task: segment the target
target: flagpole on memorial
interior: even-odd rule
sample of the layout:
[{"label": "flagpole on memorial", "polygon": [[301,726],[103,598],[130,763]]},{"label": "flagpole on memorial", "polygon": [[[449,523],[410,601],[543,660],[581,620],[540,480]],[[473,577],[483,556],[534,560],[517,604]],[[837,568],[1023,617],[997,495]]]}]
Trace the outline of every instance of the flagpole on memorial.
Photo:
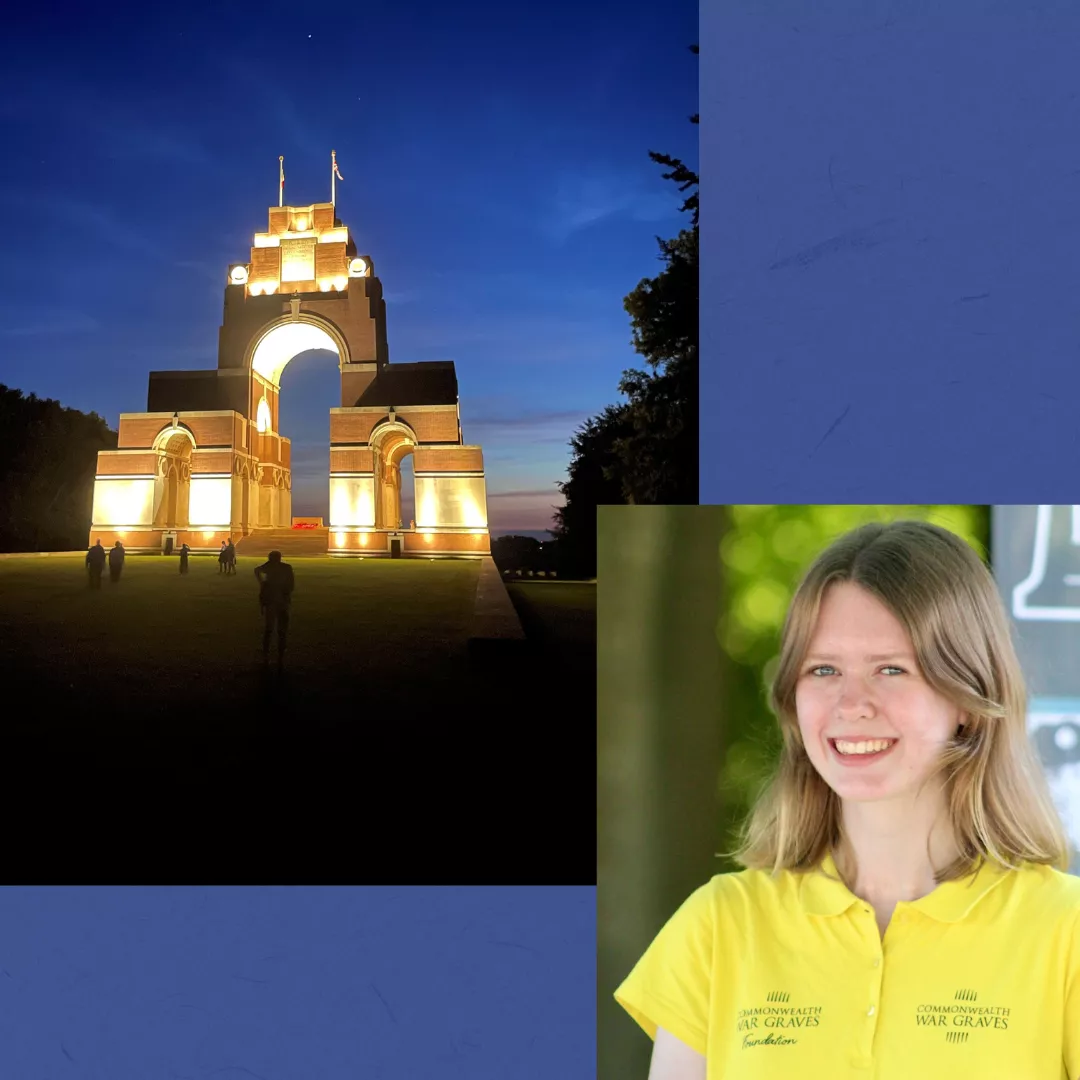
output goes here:
[{"label": "flagpole on memorial", "polygon": [[283,206],[283,191],[284,183],[283,160],[283,156],[279,156],[279,207]]},{"label": "flagpole on memorial", "polygon": [[332,172],[331,176],[332,190],[332,206],[336,207],[336,179],[343,179],[338,169],[336,158],[336,151],[332,150],[331,154],[332,158]]}]

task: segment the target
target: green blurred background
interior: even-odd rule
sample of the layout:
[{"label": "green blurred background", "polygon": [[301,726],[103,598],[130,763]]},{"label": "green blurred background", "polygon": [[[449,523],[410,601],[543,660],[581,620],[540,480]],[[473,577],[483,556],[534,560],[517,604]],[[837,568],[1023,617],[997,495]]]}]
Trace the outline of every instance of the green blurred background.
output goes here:
[{"label": "green blurred background", "polygon": [[959,534],[986,558],[990,540],[990,506],[603,506],[598,509],[598,1080],[646,1080],[652,1043],[613,1000],[612,993],[662,926],[692,891],[715,874],[742,869],[715,853],[736,846],[736,831],[780,748],[779,733],[765,700],[786,607],[802,573],[830,541],[864,522],[916,518],[929,520]]}]

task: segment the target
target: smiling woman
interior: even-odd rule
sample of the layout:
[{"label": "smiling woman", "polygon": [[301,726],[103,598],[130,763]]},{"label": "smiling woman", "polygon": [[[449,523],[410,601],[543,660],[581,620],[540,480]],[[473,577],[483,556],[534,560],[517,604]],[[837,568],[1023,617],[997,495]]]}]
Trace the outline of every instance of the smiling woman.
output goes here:
[{"label": "smiling woman", "polygon": [[651,1080],[766,1078],[787,1070],[810,1076],[841,1076],[844,1069],[871,1070],[882,1080],[946,1080],[961,1060],[972,1074],[1055,1080],[1080,1076],[1080,880],[1068,874],[1068,842],[1027,730],[1024,682],[993,576],[975,551],[953,532],[922,520],[867,524],[835,541],[808,570],[788,607],[770,698],[783,743],[776,769],[745,822],[734,859],[744,870],[715,877],[693,893],[671,917],[616,992],[615,998],[654,1041]]}]

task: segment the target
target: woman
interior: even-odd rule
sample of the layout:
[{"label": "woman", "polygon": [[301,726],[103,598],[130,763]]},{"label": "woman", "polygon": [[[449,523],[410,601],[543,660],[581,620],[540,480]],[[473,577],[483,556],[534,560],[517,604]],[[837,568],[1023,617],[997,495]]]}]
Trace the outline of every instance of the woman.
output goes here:
[{"label": "woman", "polygon": [[954,534],[925,522],[865,525],[839,540],[819,557],[797,590],[787,616],[770,700],[783,736],[778,769],[746,822],[735,859],[745,870],[715,877],[692,895],[664,927],[614,996],[654,1040],[650,1080],[734,1080],[786,1076],[937,1080],[963,1075],[1030,1080],[1076,1080],[1080,1075],[1080,879],[1069,874],[1068,840],[1026,729],[1023,681],[993,577],[971,548]]}]

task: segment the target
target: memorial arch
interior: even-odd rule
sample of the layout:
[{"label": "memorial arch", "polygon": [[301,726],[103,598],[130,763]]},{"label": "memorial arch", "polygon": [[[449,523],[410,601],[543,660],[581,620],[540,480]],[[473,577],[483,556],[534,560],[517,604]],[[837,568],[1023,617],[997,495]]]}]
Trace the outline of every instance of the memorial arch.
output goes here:
[{"label": "memorial arch", "polygon": [[[228,266],[216,370],[150,372],[147,412],[121,414],[118,449],[99,453],[91,535],[107,544],[120,537],[129,550],[156,550],[186,542],[194,550],[217,550],[223,539],[279,535],[292,525],[291,441],[278,428],[281,374],[289,361],[302,352],[320,348],[338,356],[341,404],[330,409],[330,517],[324,528],[329,555],[477,556],[490,554],[482,450],[462,439],[456,374],[453,362],[390,363],[382,286],[369,255],[361,254],[330,203],[270,208],[268,231],[254,234],[248,261]],[[407,523],[401,520],[401,461],[412,454],[417,515]]]}]

